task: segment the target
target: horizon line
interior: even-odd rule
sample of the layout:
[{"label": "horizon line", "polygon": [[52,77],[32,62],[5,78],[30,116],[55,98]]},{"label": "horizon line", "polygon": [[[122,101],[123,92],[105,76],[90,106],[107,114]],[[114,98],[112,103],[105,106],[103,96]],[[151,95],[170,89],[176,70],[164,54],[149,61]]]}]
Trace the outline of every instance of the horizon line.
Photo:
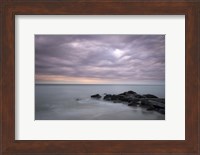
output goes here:
[{"label": "horizon line", "polygon": [[35,85],[166,85],[164,84],[74,84],[60,83],[35,83]]}]

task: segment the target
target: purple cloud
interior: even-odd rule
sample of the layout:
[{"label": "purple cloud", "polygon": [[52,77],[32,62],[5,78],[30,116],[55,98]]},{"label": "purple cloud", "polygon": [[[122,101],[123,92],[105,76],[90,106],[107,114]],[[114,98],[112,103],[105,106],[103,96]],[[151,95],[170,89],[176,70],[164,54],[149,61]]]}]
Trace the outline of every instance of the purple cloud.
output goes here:
[{"label": "purple cloud", "polygon": [[[50,82],[54,83],[58,82],[73,83],[81,83],[81,81],[93,81],[96,79],[97,83],[120,83],[163,84],[165,80],[165,35],[35,35],[35,65],[36,83],[41,82]],[[67,82],[69,78],[71,82]]]}]

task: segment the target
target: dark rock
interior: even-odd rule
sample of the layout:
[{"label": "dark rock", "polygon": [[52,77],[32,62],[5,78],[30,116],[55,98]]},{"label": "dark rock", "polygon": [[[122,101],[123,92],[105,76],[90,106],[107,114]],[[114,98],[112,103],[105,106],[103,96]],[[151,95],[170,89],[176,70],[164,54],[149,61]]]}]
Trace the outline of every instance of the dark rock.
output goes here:
[{"label": "dark rock", "polygon": [[117,100],[118,100],[119,96],[118,98],[118,95],[111,95],[111,100],[114,100],[112,101]]},{"label": "dark rock", "polygon": [[117,95],[124,96],[128,95],[128,93],[127,92],[123,92],[123,93]]},{"label": "dark rock", "polygon": [[120,102],[118,101],[125,102],[138,101],[138,99],[136,99],[133,95],[129,94],[131,95],[128,95],[128,92],[127,95],[122,94],[116,95],[109,95],[111,94],[105,95],[103,99],[109,101],[115,101]]},{"label": "dark rock", "polygon": [[165,114],[165,109],[160,109],[156,111],[160,112],[158,113]]},{"label": "dark rock", "polygon": [[164,104],[165,104],[165,99],[161,99],[160,102]]},{"label": "dark rock", "polygon": [[120,95],[122,94],[118,95],[118,99],[121,101],[126,101],[126,96],[124,95]]},{"label": "dark rock", "polygon": [[140,104],[137,102],[133,101],[129,103],[128,106],[138,106]]},{"label": "dark rock", "polygon": [[127,91],[129,92],[124,92],[118,95],[126,95],[124,96],[132,95],[136,95],[137,93],[133,91]]},{"label": "dark rock", "polygon": [[163,98],[151,98],[150,100],[158,102],[165,104],[165,99]]},{"label": "dark rock", "polygon": [[152,106],[150,106],[145,110],[150,111],[152,111],[156,109]]},{"label": "dark rock", "polygon": [[141,101],[141,105],[149,105],[149,100],[144,98],[142,98]]},{"label": "dark rock", "polygon": [[130,102],[129,100],[129,103],[134,102],[139,104],[140,100],[141,99],[135,98],[129,98]]},{"label": "dark rock", "polygon": [[107,101],[113,101],[114,103],[118,103],[122,101],[120,100],[118,95],[111,95],[109,94],[105,96],[104,97],[103,99]]},{"label": "dark rock", "polygon": [[135,98],[146,98],[144,96],[137,94],[135,94]]},{"label": "dark rock", "polygon": [[131,91],[126,92],[129,94],[135,94],[133,95],[138,94],[136,92],[132,91]]},{"label": "dark rock", "polygon": [[123,101],[131,103],[129,102],[135,102],[134,99],[134,97],[125,97]]},{"label": "dark rock", "polygon": [[144,95],[143,96],[143,97],[148,98],[159,98],[157,96],[150,94],[146,94]]},{"label": "dark rock", "polygon": [[149,104],[156,108],[160,109],[164,109],[165,108],[165,104],[163,103],[151,100],[149,100]]},{"label": "dark rock", "polygon": [[94,94],[96,95],[92,95],[91,98],[95,98],[100,99],[102,97],[98,94]]},{"label": "dark rock", "polygon": [[105,95],[103,99],[109,101],[113,100],[112,99],[112,95],[108,94],[106,95]]},{"label": "dark rock", "polygon": [[[136,93],[137,92],[132,91],[128,91],[117,95],[105,94],[103,95],[105,95],[103,99],[107,101],[112,101],[114,103],[120,103],[127,104],[129,106],[140,106],[148,111],[156,111],[162,114],[165,114],[165,99],[161,98],[158,98],[157,96],[150,94],[141,95]],[[90,97],[98,98],[100,98],[102,97],[98,94],[94,95]]]}]

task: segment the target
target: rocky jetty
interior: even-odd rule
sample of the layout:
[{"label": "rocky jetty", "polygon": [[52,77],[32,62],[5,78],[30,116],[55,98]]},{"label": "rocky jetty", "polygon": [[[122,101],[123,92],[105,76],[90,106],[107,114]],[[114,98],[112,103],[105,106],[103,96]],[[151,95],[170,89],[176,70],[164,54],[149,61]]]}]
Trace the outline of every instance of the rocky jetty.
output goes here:
[{"label": "rocky jetty", "polygon": [[[105,97],[104,95],[103,100],[108,101],[115,103],[123,103],[128,105],[129,106],[138,106],[144,108],[148,111],[156,111],[162,114],[165,114],[165,99],[163,98],[158,98],[157,96],[150,94],[146,94],[142,95],[137,93],[133,91],[128,91],[120,94],[105,94]],[[96,95],[92,95],[91,98],[93,98],[100,99],[102,96],[98,94],[94,94]]]},{"label": "rocky jetty", "polygon": [[91,98],[95,98],[100,99],[102,97],[98,94],[94,94],[96,95],[92,95]]}]

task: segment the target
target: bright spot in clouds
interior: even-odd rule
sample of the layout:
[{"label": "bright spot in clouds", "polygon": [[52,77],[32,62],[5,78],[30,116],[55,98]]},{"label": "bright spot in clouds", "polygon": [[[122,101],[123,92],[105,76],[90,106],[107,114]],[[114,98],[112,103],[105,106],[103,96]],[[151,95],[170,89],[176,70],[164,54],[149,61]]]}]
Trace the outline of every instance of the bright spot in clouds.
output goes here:
[{"label": "bright spot in clouds", "polygon": [[124,52],[118,49],[116,49],[113,51],[113,55],[118,58],[122,56]]}]

